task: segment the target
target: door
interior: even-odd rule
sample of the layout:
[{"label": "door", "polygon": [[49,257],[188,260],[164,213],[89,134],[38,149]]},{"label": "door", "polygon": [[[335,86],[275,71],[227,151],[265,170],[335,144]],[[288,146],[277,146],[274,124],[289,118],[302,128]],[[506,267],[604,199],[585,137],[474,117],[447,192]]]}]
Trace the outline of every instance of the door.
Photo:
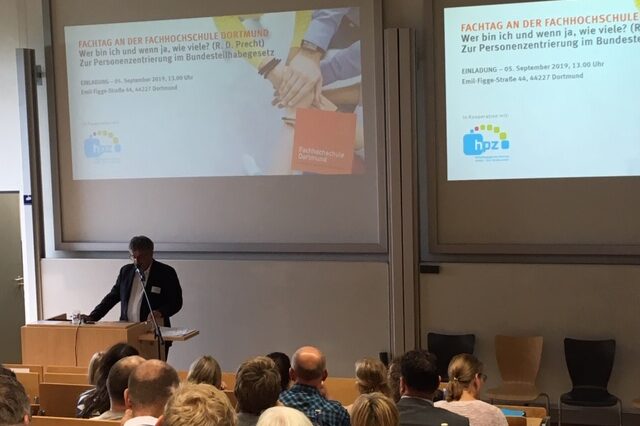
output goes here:
[{"label": "door", "polygon": [[0,192],[0,325],[0,337],[2,341],[0,345],[0,363],[16,363],[21,362],[21,351],[20,328],[25,322],[23,285],[22,278],[22,254],[20,224],[20,197],[18,192]]}]

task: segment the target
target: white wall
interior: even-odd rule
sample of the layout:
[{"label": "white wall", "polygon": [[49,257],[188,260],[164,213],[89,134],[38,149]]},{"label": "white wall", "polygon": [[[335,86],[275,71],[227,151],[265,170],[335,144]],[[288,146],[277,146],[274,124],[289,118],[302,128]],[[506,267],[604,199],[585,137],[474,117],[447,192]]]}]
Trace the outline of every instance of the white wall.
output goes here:
[{"label": "white wall", "polygon": [[[172,320],[172,326],[199,329],[201,334],[191,340],[174,344],[169,357],[170,363],[180,369],[187,369],[192,360],[203,354],[211,354],[220,362],[224,371],[235,371],[240,362],[252,356],[278,351],[292,354],[297,347],[307,344],[317,345],[327,354],[330,375],[353,376],[354,361],[363,356],[377,356],[380,351],[387,351],[389,346],[388,276],[387,265],[382,263],[344,262],[323,262],[170,260],[166,262],[176,268],[183,289],[184,307]],[[44,259],[43,264],[44,287],[43,294],[45,317],[78,309],[88,313],[112,287],[120,267],[128,260]],[[105,319],[118,320],[120,310],[118,304]]]},{"label": "white wall", "polygon": [[21,164],[20,136],[18,102],[17,74],[16,65],[16,48],[25,46],[24,34],[19,31],[19,22],[22,17],[21,12],[22,6],[20,0],[0,0],[0,132],[0,191],[18,191],[21,187]]},{"label": "white wall", "polygon": [[640,322],[638,318],[640,303],[640,266],[582,265],[457,264],[442,264],[440,274],[426,274],[421,276],[421,334],[425,347],[427,331],[454,332],[471,332],[476,334],[476,354],[485,364],[489,378],[487,389],[497,385],[500,378],[495,359],[494,340],[495,334],[518,335],[543,335],[545,340],[538,384],[540,389],[549,394],[556,404],[560,394],[572,389],[564,358],[563,339],[567,337],[590,339],[614,338],[617,342],[616,358],[609,386],[610,391],[623,400],[626,411],[638,411],[629,408],[631,401],[640,396],[637,384],[640,376]]}]

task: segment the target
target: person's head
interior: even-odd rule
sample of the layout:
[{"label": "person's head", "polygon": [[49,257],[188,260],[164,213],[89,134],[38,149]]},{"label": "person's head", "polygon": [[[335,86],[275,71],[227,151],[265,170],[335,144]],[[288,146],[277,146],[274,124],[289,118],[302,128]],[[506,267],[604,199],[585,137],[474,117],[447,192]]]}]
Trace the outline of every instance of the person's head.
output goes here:
[{"label": "person's head", "polygon": [[390,397],[396,402],[400,401],[401,396],[400,389],[401,367],[401,357],[395,357],[389,365],[388,372],[388,381],[390,388],[391,392]]},{"label": "person's head", "polygon": [[388,396],[390,395],[390,388],[387,379],[387,370],[383,363],[380,360],[372,358],[364,358],[359,360],[355,364],[355,371],[359,392],[362,394],[376,392],[380,392]]},{"label": "person's head", "polygon": [[212,385],[219,389],[220,389],[222,380],[222,374],[220,365],[212,356],[206,355],[197,359],[191,364],[187,378],[187,381],[191,383],[203,383]]},{"label": "person's head", "polygon": [[281,391],[288,390],[290,382],[289,371],[291,367],[291,363],[289,357],[285,354],[281,352],[273,352],[266,355],[266,356],[274,361],[280,375],[281,385]]},{"label": "person's head", "polygon": [[0,375],[4,376],[8,376],[14,378],[16,378],[16,376],[15,372],[10,369],[6,368],[5,367],[0,365]]},{"label": "person's head", "polygon": [[264,411],[260,416],[256,425],[257,426],[312,426],[311,422],[305,414],[298,410],[293,408],[282,406],[275,406]]},{"label": "person's head", "polygon": [[125,392],[125,401],[126,407],[132,410],[134,417],[146,415],[158,417],[162,414],[164,406],[172,392],[179,384],[179,378],[175,369],[164,362],[159,360],[147,360],[136,367],[129,376],[128,387]]},{"label": "person's head", "polygon": [[107,380],[110,370],[116,362],[123,358],[139,354],[137,349],[125,343],[117,343],[106,350],[98,363],[95,375],[95,389],[87,396],[83,410],[80,413],[80,417],[89,418],[93,416],[95,412],[103,412],[109,409],[110,405],[110,401],[107,386]]},{"label": "person's head", "polygon": [[404,354],[401,359],[401,369],[400,390],[402,395],[417,396],[430,399],[439,386],[439,378],[436,366],[436,360],[434,355],[424,350],[411,350]]},{"label": "person's head", "polygon": [[263,356],[259,356],[244,362],[240,366],[237,371],[234,392],[238,405],[238,411],[255,415],[259,415],[266,409],[276,405],[281,391],[281,385],[280,376],[275,364],[272,359]]},{"label": "person's head", "polygon": [[27,425],[30,423],[30,402],[23,385],[14,378],[8,375],[0,375],[0,426]]},{"label": "person's head", "polygon": [[124,393],[128,386],[128,381],[131,374],[136,367],[146,361],[145,359],[139,356],[134,355],[134,356],[125,357],[114,364],[109,373],[107,380],[107,388],[110,400],[111,410],[124,411],[125,406]]},{"label": "person's head", "polygon": [[158,421],[157,426],[235,426],[237,422],[235,413],[228,398],[223,392],[211,385],[203,383],[198,384],[186,382],[180,385],[169,398],[164,409],[162,416]]},{"label": "person's head", "polygon": [[290,370],[290,376],[291,380],[299,384],[305,384],[310,386],[319,387],[328,375],[326,368],[326,359],[323,353],[317,348],[310,346],[304,346],[297,350],[292,357],[292,366]]},{"label": "person's head", "polygon": [[98,368],[104,355],[104,351],[100,351],[93,354],[89,362],[88,369],[88,374],[89,384],[96,385],[97,378],[98,372]]},{"label": "person's head", "polygon": [[486,380],[486,375],[483,374],[483,364],[474,356],[470,354],[460,354],[453,357],[448,367],[449,382],[447,386],[447,401],[456,401],[460,399],[465,390],[474,398],[478,396],[483,385]]},{"label": "person's head", "polygon": [[106,385],[107,378],[111,369],[115,363],[124,358],[130,356],[139,355],[138,349],[126,343],[117,343],[106,350],[102,356],[97,362],[97,369],[95,378],[97,387]]},{"label": "person's head", "polygon": [[129,243],[129,249],[130,257],[136,266],[145,271],[150,265],[153,259],[154,245],[153,241],[149,238],[145,236],[133,236]]},{"label": "person's head", "polygon": [[399,414],[394,402],[390,398],[379,392],[372,392],[374,393],[362,394],[357,398],[352,407],[350,417],[352,426],[395,426],[399,425]]}]

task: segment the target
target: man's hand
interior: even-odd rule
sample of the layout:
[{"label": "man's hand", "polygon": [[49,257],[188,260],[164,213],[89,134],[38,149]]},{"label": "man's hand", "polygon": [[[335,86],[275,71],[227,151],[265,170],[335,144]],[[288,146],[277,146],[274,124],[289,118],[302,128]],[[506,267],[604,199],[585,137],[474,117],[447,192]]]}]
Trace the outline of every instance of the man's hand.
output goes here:
[{"label": "man's hand", "polygon": [[163,316],[161,312],[157,310],[154,310],[149,314],[147,319],[148,321],[152,321],[152,315],[155,317],[156,321],[160,326],[164,325]]},{"label": "man's hand", "polygon": [[293,107],[297,105],[306,98],[311,98],[311,103],[318,100],[320,96],[322,85],[322,77],[320,69],[321,52],[311,52],[304,50],[300,50],[293,58],[289,64],[284,70],[281,83],[278,89],[278,105],[282,107]]}]

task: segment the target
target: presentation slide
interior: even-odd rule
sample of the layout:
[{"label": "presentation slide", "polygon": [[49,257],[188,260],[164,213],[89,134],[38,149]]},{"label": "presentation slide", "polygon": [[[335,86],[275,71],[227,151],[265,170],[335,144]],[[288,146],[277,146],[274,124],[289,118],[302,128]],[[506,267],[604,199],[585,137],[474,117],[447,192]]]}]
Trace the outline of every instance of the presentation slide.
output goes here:
[{"label": "presentation slide", "polygon": [[560,0],[449,8],[444,9],[445,51],[447,158],[447,177],[449,181],[468,180],[640,176],[640,0]]},{"label": "presentation slide", "polygon": [[64,27],[70,119],[71,156],[74,180],[318,174],[360,174],[364,172],[363,102],[360,88],[361,74],[359,7],[245,15],[71,26]]}]

